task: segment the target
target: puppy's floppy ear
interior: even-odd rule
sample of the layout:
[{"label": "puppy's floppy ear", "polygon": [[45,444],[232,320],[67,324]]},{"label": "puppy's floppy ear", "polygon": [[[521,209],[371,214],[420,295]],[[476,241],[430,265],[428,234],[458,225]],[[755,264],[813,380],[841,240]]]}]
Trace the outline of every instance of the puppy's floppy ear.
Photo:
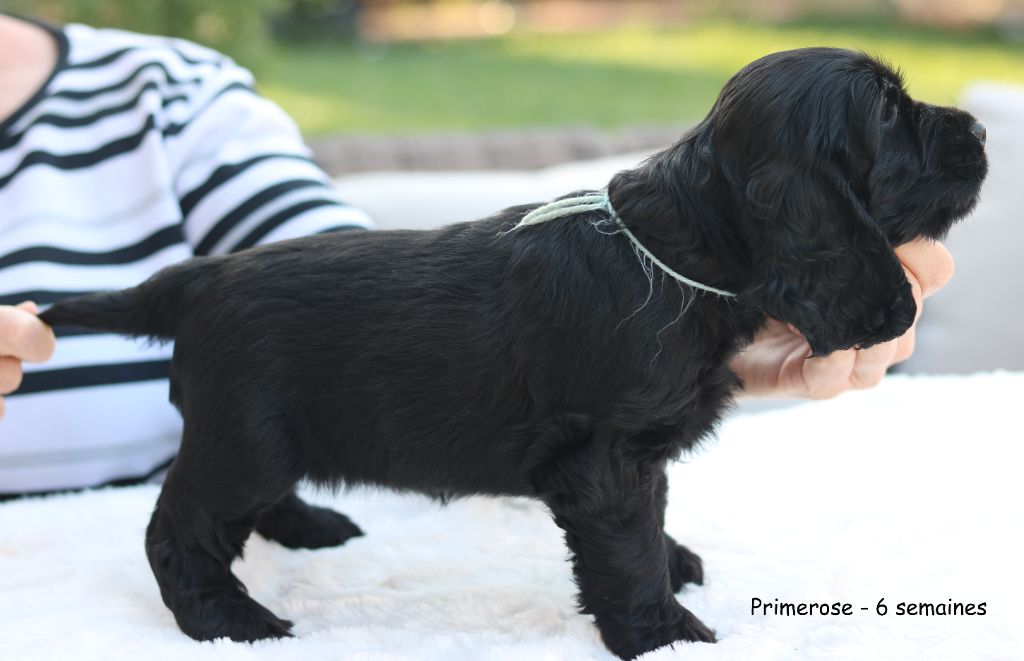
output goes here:
[{"label": "puppy's floppy ear", "polygon": [[871,346],[900,336],[912,325],[917,310],[908,280],[889,242],[842,175],[826,163],[808,156],[806,163],[770,161],[761,165],[747,180],[745,189],[747,226],[754,264],[754,282],[743,295],[771,316],[795,326],[806,337],[814,355],[825,355],[840,349]]}]

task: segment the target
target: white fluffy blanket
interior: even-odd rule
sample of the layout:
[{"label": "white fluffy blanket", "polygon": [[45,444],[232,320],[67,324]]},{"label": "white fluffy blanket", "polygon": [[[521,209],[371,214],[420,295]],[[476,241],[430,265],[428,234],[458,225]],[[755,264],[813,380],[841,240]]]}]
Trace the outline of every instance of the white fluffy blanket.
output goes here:
[{"label": "white fluffy blanket", "polygon": [[[705,558],[706,585],[686,588],[677,598],[717,631],[720,642],[659,649],[645,659],[951,659],[1024,659],[1024,591],[1020,508],[1024,498],[1020,412],[1024,374],[1001,374],[964,378],[891,378],[876,390],[760,414],[732,416],[715,441],[673,469],[667,529]],[[158,489],[143,487],[10,503],[0,506],[0,658],[73,660],[342,659],[610,659],[590,619],[574,611],[574,590],[559,533],[542,508],[530,502],[469,499],[443,507],[420,497],[373,492],[313,495],[351,515],[368,534],[338,549],[294,552],[254,536],[236,570],[259,601],[296,623],[297,638],[249,645],[223,641],[199,644],[182,635],[162,604],[142,551],[142,536]],[[850,602],[852,616],[751,615],[752,598],[770,602]],[[946,603],[986,603],[986,615],[896,615],[899,603]],[[880,598],[889,610],[883,617],[875,613]]]}]

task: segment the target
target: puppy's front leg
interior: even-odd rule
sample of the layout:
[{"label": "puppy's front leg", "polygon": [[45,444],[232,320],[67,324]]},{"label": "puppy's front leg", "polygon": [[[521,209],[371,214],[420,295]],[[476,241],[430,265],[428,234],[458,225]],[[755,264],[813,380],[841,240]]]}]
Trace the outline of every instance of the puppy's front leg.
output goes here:
[{"label": "puppy's front leg", "polygon": [[639,466],[631,468],[619,464],[596,471],[592,462],[586,471],[573,473],[573,484],[563,484],[557,495],[545,498],[554,515],[555,521],[565,532],[566,542],[573,554],[573,568],[580,591],[579,600],[583,612],[592,614],[608,648],[622,658],[629,659],[676,641],[715,642],[714,633],[676,601],[671,589],[666,544],[659,520],[655,490],[657,473]]}]

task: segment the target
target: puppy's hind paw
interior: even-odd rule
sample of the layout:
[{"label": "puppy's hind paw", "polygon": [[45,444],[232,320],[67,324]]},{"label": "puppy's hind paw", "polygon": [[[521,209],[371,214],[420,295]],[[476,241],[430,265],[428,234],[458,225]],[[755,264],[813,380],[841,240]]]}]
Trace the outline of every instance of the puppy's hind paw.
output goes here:
[{"label": "puppy's hind paw", "polygon": [[276,541],[289,548],[314,549],[339,546],[354,537],[363,536],[363,531],[345,515],[327,508],[308,505],[292,495],[263,514],[256,525],[256,531],[265,538]]},{"label": "puppy's hind paw", "polygon": [[173,609],[179,625],[183,632],[197,640],[212,640],[220,638],[228,638],[237,642],[253,642],[265,639],[292,637],[292,622],[275,616],[272,612],[239,590],[213,591],[182,609]]},{"label": "puppy's hind paw", "polygon": [[352,538],[364,535],[363,531],[345,515],[327,508],[314,507],[313,522],[308,528],[300,530],[294,530],[293,534],[277,539],[281,544],[290,548],[300,548],[313,549],[340,546]]}]

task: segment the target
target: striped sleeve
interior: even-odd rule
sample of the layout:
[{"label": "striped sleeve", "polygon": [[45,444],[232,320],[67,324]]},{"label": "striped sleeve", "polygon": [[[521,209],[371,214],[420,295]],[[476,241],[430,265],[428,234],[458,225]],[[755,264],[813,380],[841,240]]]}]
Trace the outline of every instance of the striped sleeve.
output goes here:
[{"label": "striped sleeve", "polygon": [[269,242],[339,229],[371,227],[369,216],[340,199],[326,174],[315,164],[294,123],[278,106],[254,92],[250,73],[225,59],[184,102],[169,108],[162,127],[175,191],[180,202],[185,237],[197,255],[222,254]]},{"label": "striped sleeve", "polygon": [[[296,127],[276,105],[254,93],[250,74],[217,52],[178,40],[72,25],[43,27],[57,43],[58,57],[49,77],[36,94],[0,122],[0,305],[32,300],[44,306],[84,293],[132,287],[165,267],[199,254],[223,253],[266,242],[337,229],[369,226],[367,217],[338,198],[325,174],[312,162]],[[27,493],[146,479],[164,468],[178,449],[182,420],[167,396],[167,377],[173,347],[80,328],[62,327],[54,356],[44,364],[26,364],[20,390],[5,397],[5,415],[0,424],[0,494]]]}]

